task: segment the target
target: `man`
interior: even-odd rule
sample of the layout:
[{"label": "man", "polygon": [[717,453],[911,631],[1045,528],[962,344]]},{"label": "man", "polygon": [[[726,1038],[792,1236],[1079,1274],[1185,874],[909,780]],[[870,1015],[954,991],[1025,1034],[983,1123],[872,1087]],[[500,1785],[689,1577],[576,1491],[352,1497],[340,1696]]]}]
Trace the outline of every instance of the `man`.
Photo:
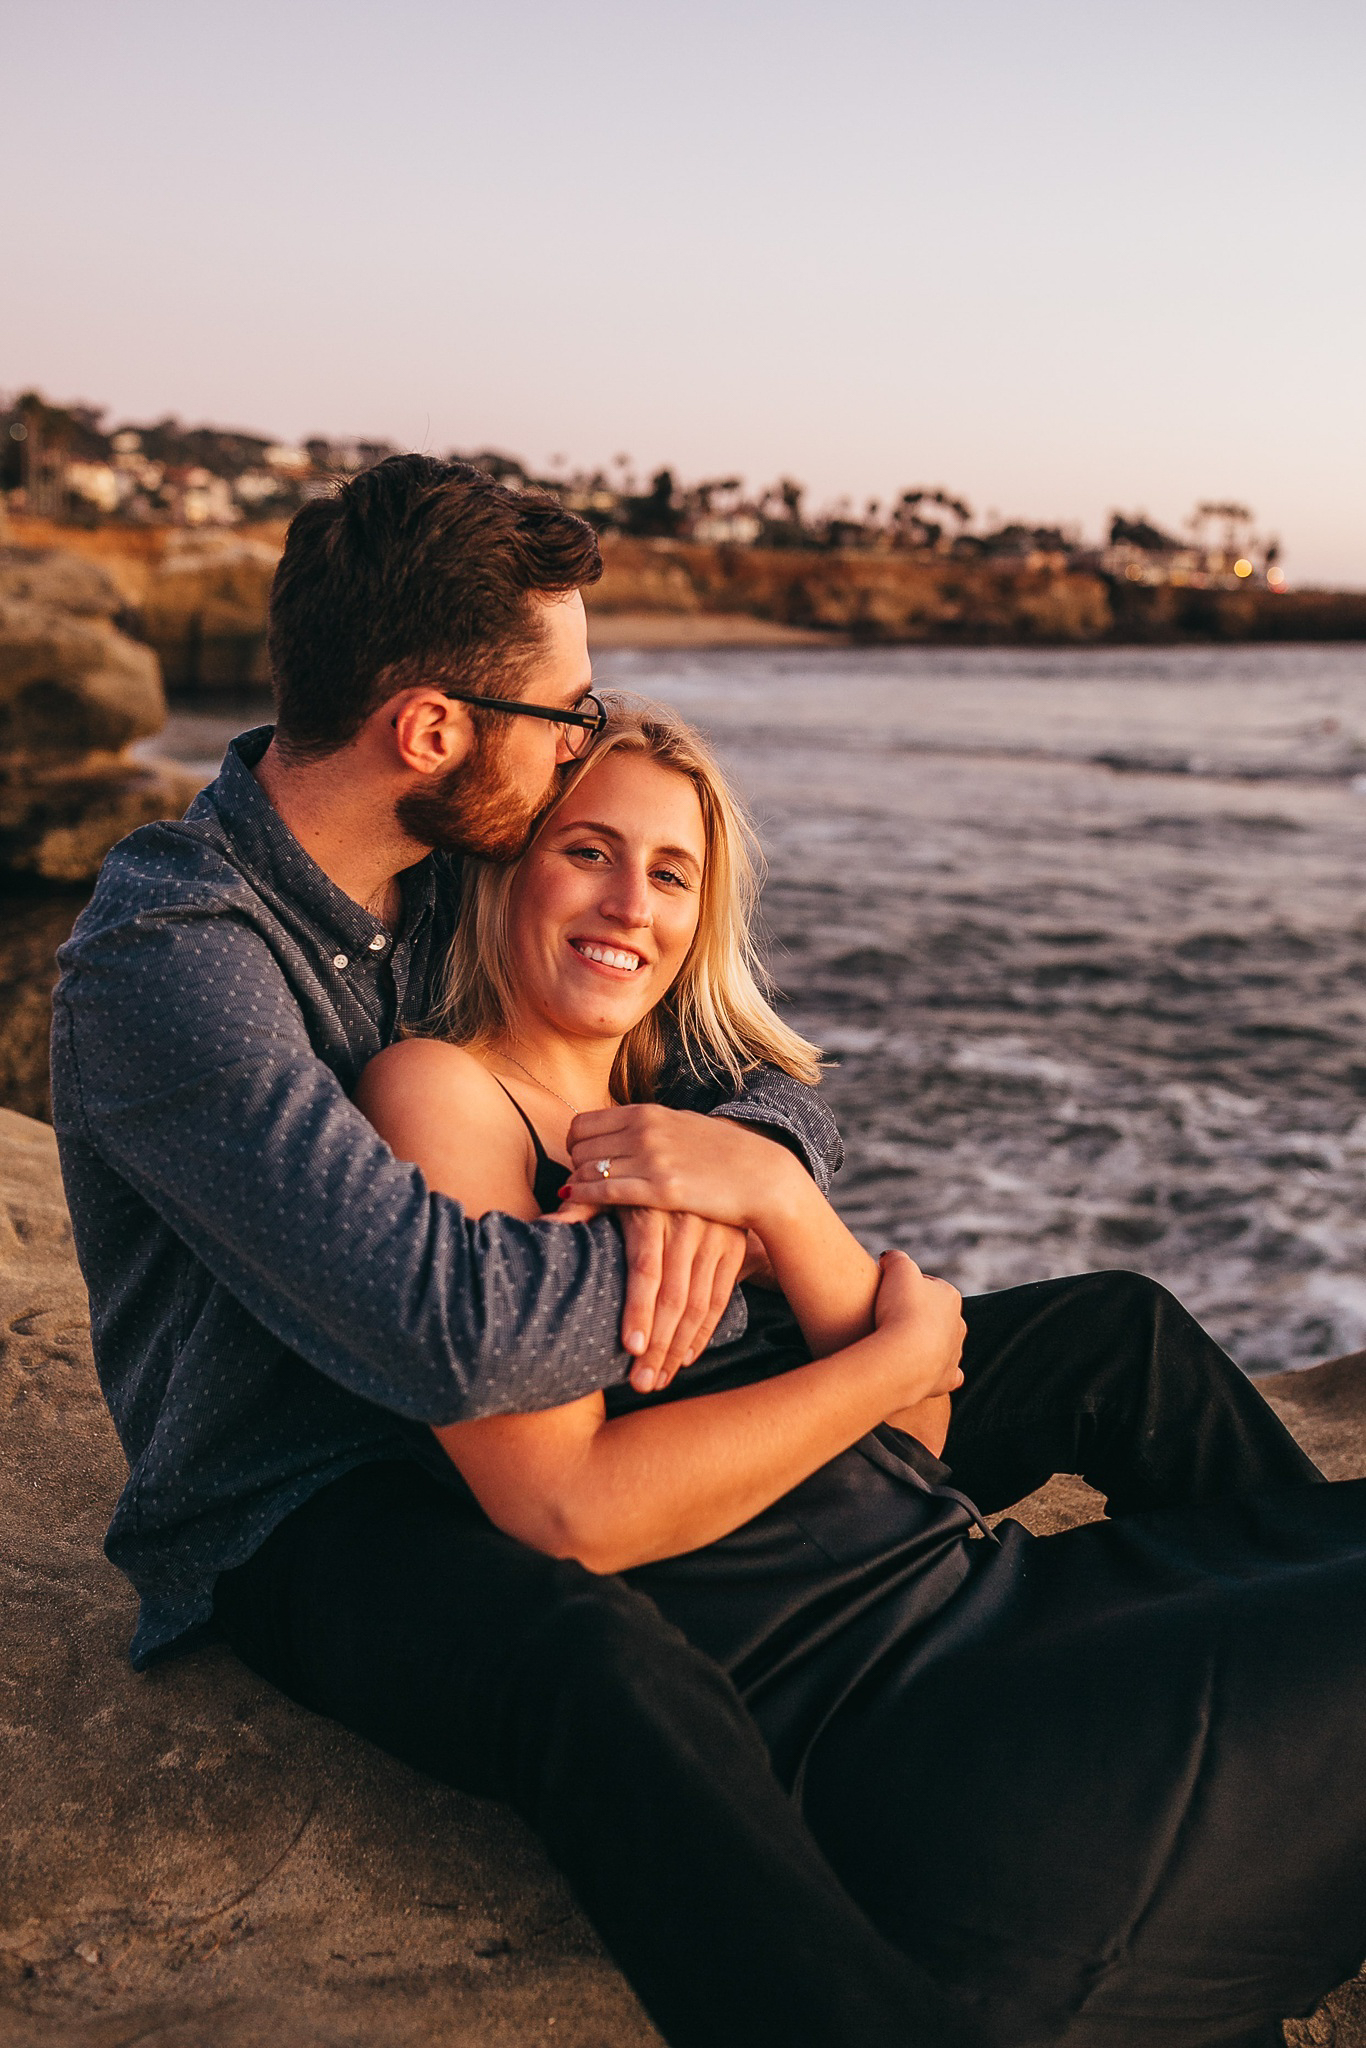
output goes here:
[{"label": "man", "polygon": [[[539,1832],[668,2040],[687,2044],[954,2044],[973,2027],[852,1905],[773,1776],[753,1726],[730,1684],[624,1584],[520,1548],[473,1514],[430,1434],[431,1424],[563,1402],[631,1372],[647,1391],[737,1320],[743,1240],[695,1218],[473,1223],[390,1153],[348,1098],[365,1062],[431,1008],[456,913],[460,853],[515,857],[556,773],[596,726],[580,588],[601,573],[594,535],[549,499],[508,491],[474,469],[411,456],[385,462],[294,519],[271,599],[277,724],[234,741],[219,777],[179,824],[143,828],[114,851],[67,947],[53,1012],[54,1114],[102,1383],[131,1465],[106,1548],[141,1594],[134,1663],[192,1643],[215,1623],[249,1662],[296,1697],[453,1785],[511,1801]],[[972,1315],[957,1437],[965,1475],[1003,1505],[1056,1468],[1089,1470],[1125,1506],[1306,1472],[1305,1462],[1174,1306],[1137,1286],[1090,1280],[987,1298]],[[689,1103],[740,1117],[797,1150],[824,1186],[838,1162],[838,1139],[818,1096],[763,1072],[737,1100]]]}]

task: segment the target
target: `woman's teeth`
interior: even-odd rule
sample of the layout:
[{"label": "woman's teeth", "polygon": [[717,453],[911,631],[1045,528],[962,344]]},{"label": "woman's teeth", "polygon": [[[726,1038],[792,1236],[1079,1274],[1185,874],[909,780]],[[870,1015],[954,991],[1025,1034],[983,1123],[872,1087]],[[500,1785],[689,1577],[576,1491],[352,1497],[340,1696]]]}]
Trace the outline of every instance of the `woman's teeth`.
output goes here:
[{"label": "woman's teeth", "polygon": [[602,947],[587,942],[571,941],[574,950],[590,960],[624,970],[633,971],[643,965],[641,957],[636,953]]}]

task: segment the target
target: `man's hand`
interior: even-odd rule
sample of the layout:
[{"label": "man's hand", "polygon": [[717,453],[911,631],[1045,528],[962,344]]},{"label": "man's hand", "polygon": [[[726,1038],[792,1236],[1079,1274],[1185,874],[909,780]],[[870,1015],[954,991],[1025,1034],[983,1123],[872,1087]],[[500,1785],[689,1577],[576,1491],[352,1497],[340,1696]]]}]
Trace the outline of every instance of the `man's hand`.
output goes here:
[{"label": "man's hand", "polygon": [[[752,1248],[744,1231],[688,1214],[636,1208],[619,1208],[615,1213],[624,1238],[628,1269],[621,1343],[636,1358],[629,1377],[637,1392],[660,1391],[706,1347],[743,1272]],[[568,1202],[554,1213],[554,1221],[583,1222],[600,1211],[589,1203]]]},{"label": "man's hand", "polygon": [[750,1231],[747,1235],[747,1255],[739,1277],[741,1282],[749,1282],[770,1291],[781,1292],[768,1250],[756,1233]]},{"label": "man's hand", "polygon": [[629,1209],[619,1212],[629,1262],[622,1344],[637,1357],[630,1378],[637,1391],[661,1391],[680,1368],[689,1365],[708,1344],[739,1279],[748,1251],[746,1232],[685,1213],[667,1213],[646,1209]]}]

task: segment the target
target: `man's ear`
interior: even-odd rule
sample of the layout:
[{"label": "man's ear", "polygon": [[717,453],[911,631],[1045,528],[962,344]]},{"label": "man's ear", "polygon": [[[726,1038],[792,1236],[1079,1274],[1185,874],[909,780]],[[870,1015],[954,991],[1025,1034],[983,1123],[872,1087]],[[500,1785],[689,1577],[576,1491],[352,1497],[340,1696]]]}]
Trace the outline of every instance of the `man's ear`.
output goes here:
[{"label": "man's ear", "polygon": [[401,765],[409,771],[424,775],[442,774],[466,761],[476,742],[469,706],[445,696],[437,689],[424,685],[405,690],[374,714],[386,730]]}]

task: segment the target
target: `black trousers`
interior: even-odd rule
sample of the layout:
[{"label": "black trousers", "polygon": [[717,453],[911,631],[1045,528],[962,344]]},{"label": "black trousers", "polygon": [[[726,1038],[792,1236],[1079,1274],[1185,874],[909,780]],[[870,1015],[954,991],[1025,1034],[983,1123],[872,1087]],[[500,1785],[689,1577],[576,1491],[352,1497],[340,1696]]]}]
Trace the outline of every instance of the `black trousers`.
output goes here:
[{"label": "black trousers", "polygon": [[[976,2023],[853,1904],[773,1774],[757,1732],[728,1679],[634,1588],[529,1550],[494,1531],[459,1495],[413,1465],[366,1466],[326,1488],[282,1524],[248,1562],[219,1580],[215,1615],[244,1661],[289,1694],[440,1780],[512,1804],[534,1828],[672,2048],[945,2048],[976,2041]],[[1318,1474],[1249,1383],[1169,1295],[1138,1276],[1108,1273],[1014,1289],[969,1301],[965,1375],[946,1452],[957,1483],[990,1509],[1011,1504],[1055,1471],[1078,1471],[1108,1494],[1114,1512],[1315,1481]]]},{"label": "black trousers", "polygon": [[971,1298],[963,1304],[968,1330],[963,1356],[964,1385],[954,1397],[952,1423],[944,1452],[957,1484],[988,1514],[1013,1505],[1058,1472],[1079,1474],[1105,1495],[1112,1516],[1149,1508],[1193,1505],[1272,1488],[1321,1481],[1321,1475],[1250,1382],[1183,1307],[1164,1289],[1141,1274],[1113,1271],[1033,1284]]}]

